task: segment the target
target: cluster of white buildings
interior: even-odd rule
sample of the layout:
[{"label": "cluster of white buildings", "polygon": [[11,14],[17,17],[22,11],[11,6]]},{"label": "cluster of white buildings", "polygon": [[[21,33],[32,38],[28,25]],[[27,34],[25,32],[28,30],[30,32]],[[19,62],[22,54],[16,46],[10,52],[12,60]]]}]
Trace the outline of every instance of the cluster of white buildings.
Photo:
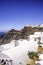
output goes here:
[{"label": "cluster of white buildings", "polygon": [[[12,40],[10,43],[3,45],[0,46],[0,65],[1,65],[5,62],[6,62],[5,65],[26,65],[27,63],[28,58],[29,60],[28,54],[27,56],[28,51],[37,51],[38,43],[37,39],[36,42],[34,39],[38,37],[41,37],[41,41],[43,45],[43,32],[35,32],[34,35],[27,36],[29,37],[29,40],[20,40],[22,39],[15,41],[16,40]],[[43,65],[43,61],[38,62],[42,65]],[[43,59],[43,54],[39,57]],[[4,61],[1,63],[1,62],[3,59]]]}]

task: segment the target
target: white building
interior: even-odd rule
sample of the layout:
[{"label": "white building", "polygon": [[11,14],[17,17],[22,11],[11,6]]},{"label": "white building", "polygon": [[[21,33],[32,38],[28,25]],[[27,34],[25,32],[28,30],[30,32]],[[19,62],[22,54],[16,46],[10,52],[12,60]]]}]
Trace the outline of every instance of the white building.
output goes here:
[{"label": "white building", "polygon": [[[43,34],[39,34],[39,35],[35,33],[34,35],[30,35],[30,41],[24,40],[18,40],[18,44],[19,42],[18,46],[15,46],[15,40],[13,40],[8,44],[3,45],[1,46],[5,49],[0,53],[0,62],[2,59],[6,60],[7,58],[9,65],[26,65],[27,63],[28,58],[29,60],[28,54],[27,56],[28,51],[37,51],[37,47],[38,47],[37,41],[34,41],[34,38],[37,37],[41,36]],[[41,63],[41,65],[43,65],[40,61],[39,63]],[[11,61],[11,62],[10,63],[10,61]],[[6,65],[7,65],[7,64],[6,63]]]},{"label": "white building", "polygon": [[28,58],[29,60],[28,54],[27,56],[28,51],[37,51],[38,44],[36,43],[38,42],[26,41],[28,40],[24,40],[22,41],[21,41],[19,45],[15,47],[11,47],[11,48],[2,52],[3,53],[13,60],[13,64],[11,65],[21,65],[19,64],[23,65],[26,65],[27,63]]}]

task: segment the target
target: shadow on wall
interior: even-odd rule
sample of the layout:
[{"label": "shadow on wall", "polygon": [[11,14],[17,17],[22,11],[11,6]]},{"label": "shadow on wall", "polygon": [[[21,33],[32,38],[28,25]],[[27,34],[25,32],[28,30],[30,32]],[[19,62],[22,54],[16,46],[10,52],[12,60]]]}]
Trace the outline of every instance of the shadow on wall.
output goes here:
[{"label": "shadow on wall", "polygon": [[0,46],[0,52],[1,52],[6,49],[2,46]]}]

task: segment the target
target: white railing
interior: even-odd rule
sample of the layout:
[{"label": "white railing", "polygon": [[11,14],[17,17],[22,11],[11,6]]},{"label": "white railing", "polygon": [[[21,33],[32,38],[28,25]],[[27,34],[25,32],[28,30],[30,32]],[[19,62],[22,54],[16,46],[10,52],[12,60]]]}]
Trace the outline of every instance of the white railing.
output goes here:
[{"label": "white railing", "polygon": [[6,60],[0,59],[0,65],[13,65],[12,60]]}]

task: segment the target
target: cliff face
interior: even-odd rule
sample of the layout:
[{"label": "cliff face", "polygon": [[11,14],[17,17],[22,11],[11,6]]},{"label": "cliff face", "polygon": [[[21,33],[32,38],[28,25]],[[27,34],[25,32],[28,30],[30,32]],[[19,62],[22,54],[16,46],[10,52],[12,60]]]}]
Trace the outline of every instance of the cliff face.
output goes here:
[{"label": "cliff face", "polygon": [[4,44],[8,43],[12,40],[24,39],[28,38],[26,37],[28,36],[24,33],[20,31],[13,29],[9,31],[3,35],[0,39],[0,44],[4,43]]},{"label": "cliff face", "polygon": [[43,32],[43,27],[36,27],[28,26],[24,26],[24,28],[19,31],[19,30],[12,29],[4,34],[0,39],[0,44],[4,44],[8,43],[12,40],[24,39],[28,39],[28,35],[33,34],[35,33],[33,32]]},{"label": "cliff face", "polygon": [[24,31],[27,35],[34,34],[36,32],[43,32],[43,27],[39,27],[38,25],[38,27],[26,26],[21,30]]}]

